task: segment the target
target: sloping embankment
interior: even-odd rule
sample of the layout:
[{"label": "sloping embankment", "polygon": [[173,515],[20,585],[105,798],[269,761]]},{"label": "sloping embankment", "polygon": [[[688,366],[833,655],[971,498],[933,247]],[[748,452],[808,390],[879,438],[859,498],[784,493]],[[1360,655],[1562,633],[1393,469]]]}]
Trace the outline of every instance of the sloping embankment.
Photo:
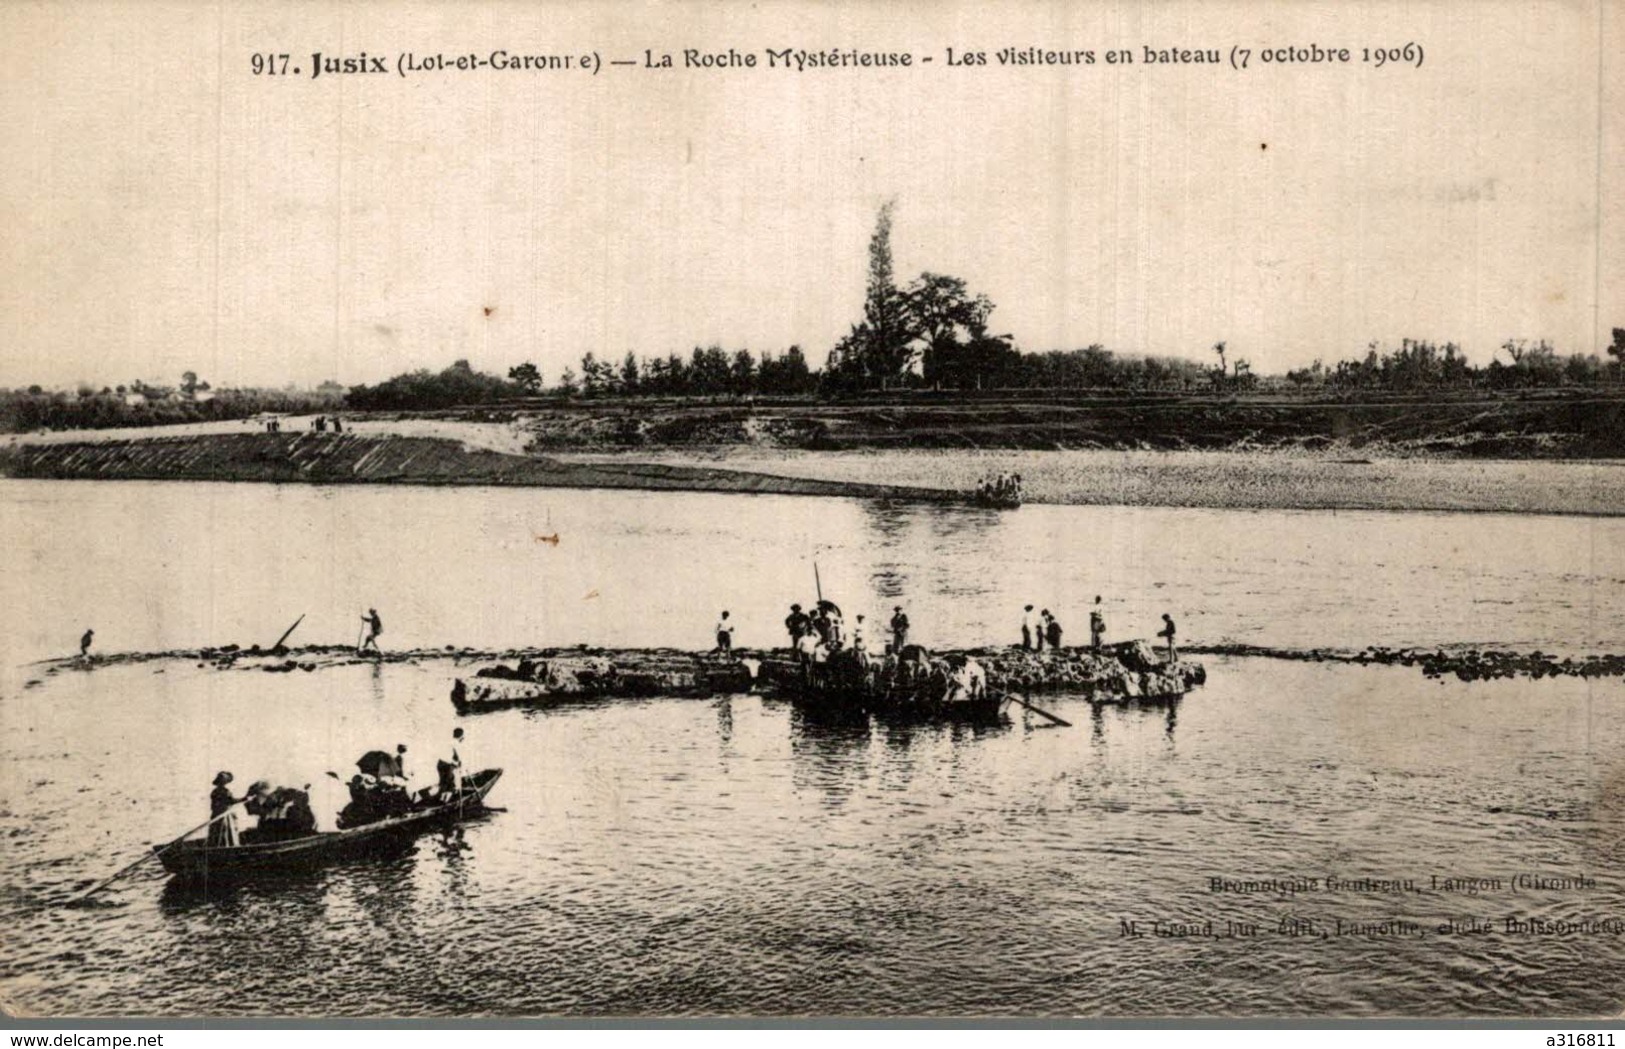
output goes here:
[{"label": "sloping embankment", "polygon": [[886,498],[937,501],[957,500],[957,493],[933,489],[784,477],[728,470],[660,464],[580,464],[474,448],[445,438],[309,433],[255,433],[18,446],[0,450],[0,475],[36,479],[245,481],[284,483],[377,483],[651,489]]}]

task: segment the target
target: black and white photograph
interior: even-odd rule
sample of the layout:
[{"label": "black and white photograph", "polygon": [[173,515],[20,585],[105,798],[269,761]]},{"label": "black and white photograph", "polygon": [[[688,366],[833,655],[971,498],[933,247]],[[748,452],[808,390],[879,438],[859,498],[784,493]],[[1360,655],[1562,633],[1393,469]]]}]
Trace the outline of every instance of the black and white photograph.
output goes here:
[{"label": "black and white photograph", "polygon": [[1619,0],[815,2],[106,2],[0,4],[0,1012],[8,1019],[805,1021],[1608,1020],[1625,1010],[1625,16]]}]

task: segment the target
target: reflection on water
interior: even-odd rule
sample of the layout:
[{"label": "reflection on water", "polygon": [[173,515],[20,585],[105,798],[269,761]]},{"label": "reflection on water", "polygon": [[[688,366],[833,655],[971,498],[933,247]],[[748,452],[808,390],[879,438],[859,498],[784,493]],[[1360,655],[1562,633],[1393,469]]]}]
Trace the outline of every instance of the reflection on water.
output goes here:
[{"label": "reflection on water", "polygon": [[[1617,915],[1625,901],[1625,685],[1618,681],[1430,681],[1408,668],[1214,659],[1207,687],[1176,703],[1109,706],[1062,694],[1038,700],[1074,728],[1015,711],[1008,726],[903,725],[823,717],[761,696],[602,702],[456,718],[446,696],[451,678],[469,671],[451,659],[286,674],[204,670],[182,660],[59,674],[30,689],[4,684],[0,998],[27,1011],[241,1015],[832,1014],[1596,1013],[1615,1010],[1625,985],[1625,936],[1124,941],[1120,922],[1184,916],[1275,924],[1278,919],[1445,921],[1468,913],[1554,920]],[[1079,620],[1086,597],[1105,593],[1111,634],[1150,633],[1165,610],[1194,638],[1306,646],[1496,643],[1512,647],[1625,649],[1625,520],[1031,507],[1012,513],[846,501],[633,493],[1,482],[0,542],[14,552],[0,634],[13,665],[70,647],[88,624],[111,651],[273,640],[301,611],[309,614],[293,641],[353,644],[361,610],[379,607],[387,647],[596,643],[708,648],[717,609],[731,608],[743,646],[780,644],[785,606],[810,599],[816,558],[826,592],[877,620],[901,602],[926,645],[1010,640],[1024,602]],[[203,816],[213,773],[311,784],[319,819],[330,821],[345,791],[322,773],[403,741],[429,776],[456,723],[467,727],[469,764],[506,769],[489,816],[406,843],[399,854],[264,883],[186,890],[131,876],[83,908],[59,904]],[[1499,876],[1580,871],[1597,879],[1584,893],[1243,896],[1212,893],[1210,878]],[[146,525],[136,541],[99,523],[130,518]],[[541,521],[558,546],[532,540]]]},{"label": "reflection on water", "polygon": [[[1625,687],[1618,682],[1430,682],[1407,669],[1221,659],[1204,689],[1176,703],[1110,706],[1060,694],[1042,703],[1076,727],[925,725],[826,720],[762,697],[605,703],[454,719],[441,685],[460,669],[450,660],[418,666],[350,667],[297,676],[129,666],[61,676],[7,704],[7,760],[29,792],[0,809],[8,859],[0,873],[0,918],[7,926],[0,995],[30,1010],[234,1014],[692,1013],[1435,1013],[1600,1012],[1625,991],[1625,947],[1620,936],[1301,940],[1122,941],[1119,921],[1188,916],[1274,925],[1281,914],[1351,922],[1395,917],[1431,925],[1471,912],[1562,920],[1619,913],[1625,893],[1616,869],[1625,830]],[[86,908],[52,907],[197,817],[209,768],[234,766],[244,778],[286,759],[313,769],[396,737],[429,752],[454,720],[468,726],[474,763],[507,769],[488,816],[419,836],[395,854],[268,881],[189,890],[132,877]],[[1475,876],[1583,872],[1597,880],[1591,890],[1461,898],[1431,891],[1408,895],[1214,896],[1209,878]],[[100,791],[80,792],[72,750],[125,756]],[[201,730],[178,741],[130,731],[159,719]]]}]

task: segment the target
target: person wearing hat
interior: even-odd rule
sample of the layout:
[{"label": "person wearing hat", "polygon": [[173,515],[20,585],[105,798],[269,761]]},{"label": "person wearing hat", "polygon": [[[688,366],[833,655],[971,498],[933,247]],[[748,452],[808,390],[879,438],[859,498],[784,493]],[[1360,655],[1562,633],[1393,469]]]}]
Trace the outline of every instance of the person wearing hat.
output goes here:
[{"label": "person wearing hat", "polygon": [[212,820],[209,826],[207,844],[211,847],[236,847],[239,843],[235,806],[247,799],[233,796],[228,788],[234,777],[229,771],[220,771],[213,781],[213,789],[210,795],[210,812]]},{"label": "person wearing hat", "polygon": [[906,645],[906,640],[910,625],[909,619],[900,606],[894,606],[894,614],[891,618],[890,625],[893,636],[893,643],[892,648],[894,652],[900,654]]},{"label": "person wearing hat", "polygon": [[812,630],[812,619],[802,611],[802,606],[798,604],[792,604],[789,614],[785,620],[785,626],[790,637],[791,649],[796,650],[801,637]]},{"label": "person wearing hat", "polygon": [[1022,639],[1021,646],[1024,650],[1033,650],[1034,634],[1034,627],[1033,606],[1029,604],[1024,606],[1021,624]]}]

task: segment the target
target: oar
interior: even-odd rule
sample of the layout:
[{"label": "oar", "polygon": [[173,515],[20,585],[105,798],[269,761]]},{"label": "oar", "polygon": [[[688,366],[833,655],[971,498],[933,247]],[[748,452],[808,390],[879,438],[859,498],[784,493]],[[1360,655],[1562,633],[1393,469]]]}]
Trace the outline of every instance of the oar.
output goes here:
[{"label": "oar", "polygon": [[169,843],[160,848],[151,850],[139,859],[116,872],[70,902],[75,903],[82,902],[138,866],[157,857],[191,835],[230,815],[235,804],[221,813],[198,825],[184,832]]},{"label": "oar", "polygon": [[1071,723],[1030,703],[1018,694],[1008,693],[1005,699],[1015,702],[1047,719],[1057,725],[1063,727],[1071,727]]},{"label": "oar", "polygon": [[281,646],[302,621],[305,615],[301,614],[291,627],[290,626],[272,647],[273,651]]}]

